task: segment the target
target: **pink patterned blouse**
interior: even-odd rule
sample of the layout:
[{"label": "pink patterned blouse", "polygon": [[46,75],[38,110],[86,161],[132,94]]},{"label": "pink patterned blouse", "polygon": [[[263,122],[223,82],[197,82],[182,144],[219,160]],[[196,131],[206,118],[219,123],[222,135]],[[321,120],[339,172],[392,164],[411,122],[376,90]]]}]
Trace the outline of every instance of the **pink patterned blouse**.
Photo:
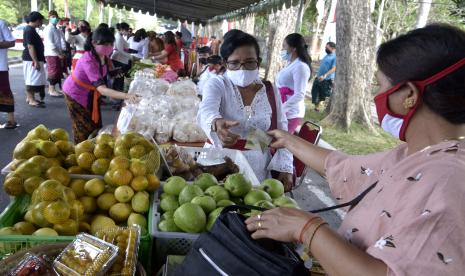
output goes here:
[{"label": "pink patterned blouse", "polygon": [[407,145],[403,144],[387,152],[363,156],[351,156],[338,152],[331,153],[327,158],[325,166],[328,181],[333,194],[339,201],[344,202],[351,200],[368,187],[377,181],[376,185],[358,205],[348,212],[338,232],[355,246],[387,264],[388,268],[388,275],[465,275],[465,141],[447,141],[426,148],[407,157]]}]

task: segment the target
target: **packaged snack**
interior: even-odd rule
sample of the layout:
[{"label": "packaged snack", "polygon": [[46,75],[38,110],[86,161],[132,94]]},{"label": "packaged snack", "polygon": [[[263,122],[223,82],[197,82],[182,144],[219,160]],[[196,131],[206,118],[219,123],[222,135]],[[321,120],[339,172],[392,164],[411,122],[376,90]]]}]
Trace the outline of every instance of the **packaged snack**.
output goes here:
[{"label": "packaged snack", "polygon": [[96,233],[96,237],[117,246],[119,248],[118,255],[113,265],[108,271],[107,275],[116,276],[131,276],[135,275],[137,263],[137,256],[140,238],[140,227],[137,225],[133,225],[128,227],[113,227],[100,230]]},{"label": "packaged snack", "polygon": [[54,269],[59,275],[94,276],[100,276],[105,274],[113,264],[118,254],[118,247],[110,243],[106,242],[88,234],[79,234],[73,242],[68,245],[58,257],[54,260]]},{"label": "packaged snack", "polygon": [[26,253],[23,258],[16,267],[11,270],[8,276],[54,276],[55,274],[50,266],[44,259],[40,257],[30,253]]}]

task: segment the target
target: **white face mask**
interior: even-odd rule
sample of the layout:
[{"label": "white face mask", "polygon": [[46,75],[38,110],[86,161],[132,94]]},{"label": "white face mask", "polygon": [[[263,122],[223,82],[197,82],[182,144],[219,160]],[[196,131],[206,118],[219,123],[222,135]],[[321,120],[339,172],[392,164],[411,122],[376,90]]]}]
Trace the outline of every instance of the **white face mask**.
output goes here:
[{"label": "white face mask", "polygon": [[244,87],[248,86],[258,79],[259,73],[258,67],[257,69],[253,70],[227,70],[227,75],[229,79],[233,82],[233,84],[240,87]]},{"label": "white face mask", "polygon": [[282,60],[289,61],[290,59],[290,55],[288,51],[286,50],[282,50],[280,53],[280,58],[281,56]]}]

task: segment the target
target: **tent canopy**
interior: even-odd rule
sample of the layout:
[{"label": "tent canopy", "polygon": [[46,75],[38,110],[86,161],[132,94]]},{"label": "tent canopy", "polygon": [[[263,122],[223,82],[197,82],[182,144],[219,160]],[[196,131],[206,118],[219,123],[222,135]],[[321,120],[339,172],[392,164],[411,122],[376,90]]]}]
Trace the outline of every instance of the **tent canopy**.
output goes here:
[{"label": "tent canopy", "polygon": [[192,22],[205,24],[210,19],[216,16],[226,14],[241,9],[245,8],[253,4],[260,2],[259,0],[103,0],[105,4],[112,6],[124,7],[128,9],[134,8],[135,12],[139,10],[144,13],[156,14],[163,17],[175,19],[186,20]]}]

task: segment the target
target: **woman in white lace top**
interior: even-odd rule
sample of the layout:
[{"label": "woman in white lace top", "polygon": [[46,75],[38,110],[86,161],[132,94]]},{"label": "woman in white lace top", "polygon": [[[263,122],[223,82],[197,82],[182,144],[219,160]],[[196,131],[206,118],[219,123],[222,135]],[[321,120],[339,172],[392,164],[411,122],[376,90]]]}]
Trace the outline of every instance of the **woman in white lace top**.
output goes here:
[{"label": "woman in white lace top", "polygon": [[[200,105],[197,120],[199,124],[213,143],[219,142],[225,147],[243,150],[244,154],[260,181],[271,176],[271,171],[275,171],[280,174],[276,177],[283,182],[288,189],[292,186],[293,156],[287,149],[278,149],[274,155],[268,150],[264,153],[258,150],[244,150],[245,141],[248,131],[255,128],[268,131],[272,124],[272,107],[268,98],[265,84],[259,78],[260,51],[257,41],[253,36],[238,30],[233,30],[225,34],[223,43],[221,47],[221,55],[225,59],[227,71],[224,75],[211,78],[205,85],[203,92],[203,99]],[[287,120],[285,115],[282,111],[282,105],[277,91],[271,91],[275,99],[277,125],[278,129],[287,130]]]}]

